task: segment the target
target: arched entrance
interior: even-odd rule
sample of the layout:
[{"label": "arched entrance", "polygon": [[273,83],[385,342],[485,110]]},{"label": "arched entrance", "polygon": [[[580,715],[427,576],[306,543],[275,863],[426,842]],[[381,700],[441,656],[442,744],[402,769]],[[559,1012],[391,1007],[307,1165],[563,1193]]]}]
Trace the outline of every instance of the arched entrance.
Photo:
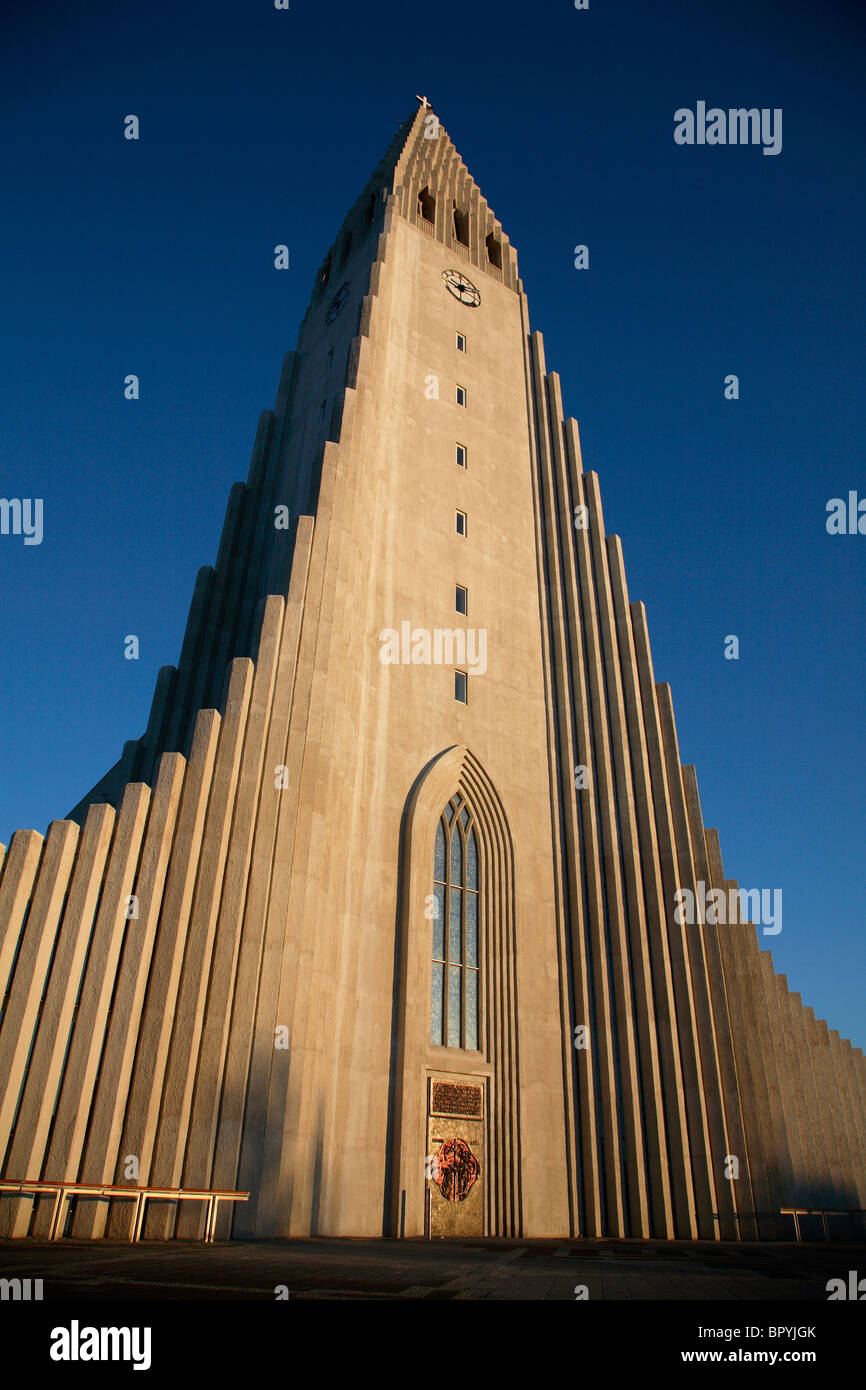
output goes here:
[{"label": "arched entrance", "polygon": [[514,918],[514,863],[510,830],[502,803],[487,773],[468,748],[455,747],[442,752],[423,769],[408,795],[402,822],[398,924],[400,968],[395,1027],[395,1082],[393,1090],[392,1230],[397,1235],[514,1235],[520,1228]]}]

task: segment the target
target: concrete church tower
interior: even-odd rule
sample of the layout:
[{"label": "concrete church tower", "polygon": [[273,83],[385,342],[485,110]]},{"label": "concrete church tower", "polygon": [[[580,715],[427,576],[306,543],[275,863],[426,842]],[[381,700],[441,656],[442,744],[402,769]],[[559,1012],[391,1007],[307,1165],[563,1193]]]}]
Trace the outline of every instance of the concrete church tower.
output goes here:
[{"label": "concrete church tower", "polygon": [[[865,1058],[791,994],[749,925],[708,923],[703,890],[729,889],[715,832],[704,830],[694,770],[681,767],[669,688],[655,683],[643,605],[628,600],[619,538],[605,535],[598,479],[582,471],[577,422],[563,418],[560,387],[530,322],[514,249],[431,109],[422,100],[353,206],[321,269],[273,408],[261,417],[248,482],[232,489],[216,565],[199,573],[179,664],[160,673],[147,730],[66,820],[13,836],[0,879],[0,1170],[5,1178],[250,1190],[250,1202],[222,1215],[219,1236],[488,1234],[789,1238],[780,1206],[866,1208]],[[87,1237],[130,1232],[131,1203],[78,1202],[69,1229]],[[0,1234],[45,1234],[51,1202],[21,1195],[0,1201]],[[151,1207],[145,1237],[200,1235],[198,1204]],[[678,892],[695,893],[698,921],[678,923]]]}]

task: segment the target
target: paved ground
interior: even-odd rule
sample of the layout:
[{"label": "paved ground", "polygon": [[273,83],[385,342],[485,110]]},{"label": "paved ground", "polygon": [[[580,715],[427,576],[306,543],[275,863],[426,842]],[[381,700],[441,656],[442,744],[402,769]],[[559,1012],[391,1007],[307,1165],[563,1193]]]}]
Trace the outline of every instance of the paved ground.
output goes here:
[{"label": "paved ground", "polygon": [[846,1277],[852,1268],[866,1274],[866,1244],[779,1244],[639,1241],[471,1241],[451,1242],[315,1239],[216,1244],[154,1243],[130,1244],[65,1240],[56,1243],[0,1241],[0,1277],[43,1278],[45,1299],[274,1300],[277,1285],[286,1285],[290,1299],[393,1300],[575,1300],[575,1285],[586,1285],[590,1300],[704,1301],[709,1300],[827,1301],[826,1280]]}]

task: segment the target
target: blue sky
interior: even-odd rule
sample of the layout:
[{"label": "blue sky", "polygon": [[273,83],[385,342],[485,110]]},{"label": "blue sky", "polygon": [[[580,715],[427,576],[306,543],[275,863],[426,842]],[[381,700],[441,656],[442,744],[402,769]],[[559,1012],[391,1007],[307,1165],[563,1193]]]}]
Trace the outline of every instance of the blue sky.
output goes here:
[{"label": "blue sky", "polygon": [[[0,535],[0,840],[65,814],[144,728],[158,667],[176,661],[197,567],[214,561],[229,486],[246,475],[258,412],[272,405],[283,353],[293,346],[315,271],[348,209],[420,92],[426,93],[516,247],[533,319],[581,428],[585,465],[600,474],[607,529],[622,535],[630,593],[647,605],[657,678],[672,683],[683,761],[696,763],[706,823],[719,828],[727,872],[745,886],[783,889],[783,933],[763,941],[808,1004],[863,1047],[866,944],[865,536],[827,536],[826,502],[853,489],[866,498],[864,391],[863,19],[854,4],[629,3],[441,4],[257,3],[57,3],[5,5],[6,47],[0,66],[3,336],[0,405],[0,496],[44,499],[43,544]],[[697,104],[783,109],[783,152],[674,144],[674,111]],[[273,270],[275,244],[290,246],[291,271]],[[141,637],[141,660],[123,660],[125,634]],[[140,116],[141,140],[123,140],[123,117]],[[140,375],[141,400],[124,401],[123,378]],[[590,270],[574,270],[574,245],[589,245]],[[739,635],[740,661],[723,659],[724,637]],[[726,374],[739,375],[740,400],[723,399]]]}]

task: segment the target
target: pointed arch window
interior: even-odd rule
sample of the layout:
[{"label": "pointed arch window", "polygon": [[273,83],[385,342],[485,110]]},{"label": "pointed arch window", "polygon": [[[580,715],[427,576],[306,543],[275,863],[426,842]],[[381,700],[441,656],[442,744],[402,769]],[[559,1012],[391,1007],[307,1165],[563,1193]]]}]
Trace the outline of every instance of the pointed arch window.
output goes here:
[{"label": "pointed arch window", "polygon": [[418,212],[422,219],[433,224],[435,219],[435,200],[429,191],[429,187],[425,187],[418,195]]},{"label": "pointed arch window", "polygon": [[435,913],[432,923],[432,946],[431,1043],[473,1051],[478,1049],[479,1017],[479,891],[478,851],[472,813],[458,793],[449,800],[438,822],[434,850],[434,893]]}]

